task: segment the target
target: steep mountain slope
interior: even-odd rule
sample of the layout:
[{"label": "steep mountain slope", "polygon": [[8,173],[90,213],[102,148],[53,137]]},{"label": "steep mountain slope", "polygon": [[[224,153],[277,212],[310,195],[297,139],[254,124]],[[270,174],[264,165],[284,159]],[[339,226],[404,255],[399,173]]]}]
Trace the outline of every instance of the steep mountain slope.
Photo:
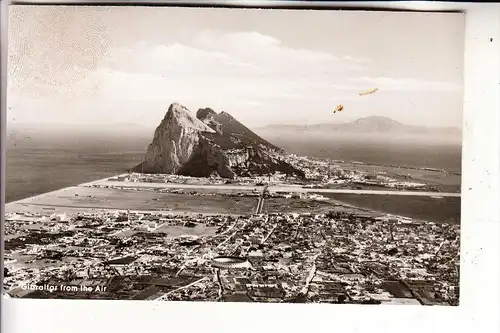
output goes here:
[{"label": "steep mountain slope", "polygon": [[144,161],[133,169],[133,171],[148,173],[165,173],[204,177],[214,175],[226,178],[233,178],[237,176],[250,176],[271,174],[278,171],[303,177],[303,172],[282,161],[283,151],[258,136],[226,112],[217,113],[209,108],[199,109],[195,117],[187,108],[174,102],[169,108],[164,118],[156,130],[152,142],[148,147]]}]

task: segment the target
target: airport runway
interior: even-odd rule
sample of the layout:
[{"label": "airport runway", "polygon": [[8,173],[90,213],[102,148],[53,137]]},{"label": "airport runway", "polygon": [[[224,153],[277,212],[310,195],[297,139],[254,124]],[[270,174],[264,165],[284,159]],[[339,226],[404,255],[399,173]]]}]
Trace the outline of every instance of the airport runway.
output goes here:
[{"label": "airport runway", "polygon": [[[340,189],[326,189],[304,188],[299,185],[296,186],[291,185],[287,186],[269,186],[268,189],[271,192],[301,192],[324,193],[362,194],[365,195],[392,195],[415,196],[440,197],[461,197],[460,193],[429,192],[419,191],[376,190],[362,190]],[[155,188],[191,189],[204,189],[223,190],[260,191],[263,186],[245,185],[233,185],[229,184],[225,185],[202,185],[184,184],[162,183],[131,182],[113,181],[101,181],[103,180],[85,184],[86,186],[93,185],[106,185],[115,187],[140,188],[138,187]]]}]

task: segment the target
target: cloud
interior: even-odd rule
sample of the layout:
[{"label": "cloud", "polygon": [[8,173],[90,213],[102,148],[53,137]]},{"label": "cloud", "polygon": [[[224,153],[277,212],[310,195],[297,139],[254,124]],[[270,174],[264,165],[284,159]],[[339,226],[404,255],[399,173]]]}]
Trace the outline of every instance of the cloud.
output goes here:
[{"label": "cloud", "polygon": [[215,31],[205,31],[200,33],[191,40],[164,45],[152,45],[141,43],[131,47],[122,47],[112,50],[111,55],[101,63],[101,67],[79,84],[78,89],[87,91],[94,99],[112,101],[117,104],[122,103],[136,104],[136,100],[154,104],[161,101],[165,104],[174,100],[197,105],[208,105],[221,108],[250,109],[270,102],[287,101],[297,104],[320,100],[334,101],[340,98],[349,98],[336,87],[352,71],[356,72],[360,67],[357,60],[352,58],[336,57],[330,54],[312,50],[296,49],[285,46],[278,39],[255,32],[222,33]]},{"label": "cloud", "polygon": [[193,40],[194,44],[205,49],[214,50],[224,50],[229,53],[239,52],[245,54],[255,52],[256,48],[259,50],[265,49],[266,50],[275,50],[283,46],[280,40],[254,31],[246,32],[223,32],[215,30],[203,30]]},{"label": "cloud", "polygon": [[284,44],[276,38],[256,32],[238,32],[226,33],[210,30],[200,33],[193,41],[193,45],[205,50],[217,51],[221,51],[228,55],[232,58],[242,62],[254,64],[256,68],[260,68],[262,74],[286,75],[291,76],[295,73],[299,76],[303,76],[307,74],[316,75],[320,73],[329,74],[357,70],[362,68],[360,59],[347,56],[338,57],[329,53],[311,49],[292,48]]},{"label": "cloud", "polygon": [[[219,111],[226,110],[247,125],[285,122],[289,123],[331,121],[331,110],[338,104],[344,104],[349,112],[336,118],[350,115],[375,112],[373,100],[360,99],[357,92],[374,87],[386,90],[410,91],[459,91],[462,87],[444,82],[430,82],[414,79],[399,79],[376,76],[370,72],[369,60],[356,58],[343,54],[334,54],[312,49],[293,48],[272,37],[256,32],[233,32],[227,33],[211,30],[198,32],[195,36],[166,44],[147,42],[119,46],[109,49],[105,58],[100,60],[98,68],[86,73],[75,63],[64,74],[80,73],[78,81],[68,85],[56,85],[53,89],[37,87],[33,94],[45,96],[44,108],[60,117],[59,109],[72,110],[76,120],[88,114],[98,115],[103,123],[125,119],[155,125],[171,102],[178,101],[195,111],[199,107],[209,106]],[[392,99],[390,104],[379,107],[381,114],[390,108],[400,108]],[[29,105],[25,104],[25,109],[33,109],[32,105],[39,105],[34,101]],[[376,96],[378,104],[383,105],[383,96]],[[18,100],[28,100],[25,95],[15,95]],[[68,96],[79,96],[68,103]],[[50,105],[50,99],[56,102]]]},{"label": "cloud", "polygon": [[229,104],[237,106],[239,100],[243,108],[270,100],[287,99],[297,102],[324,98],[324,94],[330,95],[337,90],[335,84],[339,84],[348,76],[359,71],[362,67],[362,60],[343,55],[338,57],[328,53],[315,50],[291,48],[275,38],[254,31],[246,32],[222,32],[214,30],[204,30],[189,38],[168,44],[155,44],[148,42],[143,42],[116,47],[109,49],[105,58],[100,60],[99,67],[88,73],[75,63],[68,67],[64,75],[69,77],[73,74],[80,79],[69,84],[43,88],[32,81],[31,97],[40,94],[57,99],[66,100],[70,96],[78,96],[77,101],[73,98],[72,103],[82,104],[86,100],[100,99],[104,101],[123,102],[132,102],[137,99],[155,101],[168,100],[174,95],[176,100],[194,100],[205,101],[205,104]]},{"label": "cloud", "polygon": [[385,90],[400,91],[426,91],[449,92],[462,92],[462,86],[452,82],[430,81],[419,79],[407,78],[371,77],[361,77],[359,78],[353,78],[349,81],[359,84],[364,84],[366,88],[377,88]]},{"label": "cloud", "polygon": [[314,50],[292,48],[282,44],[278,39],[255,32],[244,32],[224,33],[216,31],[209,30],[201,32],[190,40],[166,45],[151,45],[143,44],[130,48],[124,48],[116,49],[112,57],[102,65],[112,68],[140,73],[153,73],[159,75],[189,75],[198,77],[211,76],[224,76],[233,78],[241,76],[250,77],[262,77],[273,78],[279,76],[291,79],[320,76],[331,76],[362,69],[361,61],[345,56],[338,58],[331,54]]}]

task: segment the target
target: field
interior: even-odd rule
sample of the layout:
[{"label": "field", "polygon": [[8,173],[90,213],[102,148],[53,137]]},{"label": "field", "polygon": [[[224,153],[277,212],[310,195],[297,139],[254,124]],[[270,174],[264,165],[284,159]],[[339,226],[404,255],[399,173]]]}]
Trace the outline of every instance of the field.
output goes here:
[{"label": "field", "polygon": [[[123,190],[111,188],[95,188],[79,186],[65,189],[13,203],[6,205],[6,211],[52,212],[64,212],[68,213],[92,210],[110,210],[169,211],[177,213],[226,214],[254,214],[258,201],[258,196],[238,196],[229,194],[235,194],[242,191],[224,190],[215,192],[207,189],[192,189],[186,190],[182,193],[162,193],[151,189],[145,190],[127,189]],[[442,223],[446,222],[455,224],[460,222],[460,198],[439,198],[416,196],[398,196],[390,195],[321,193],[329,201],[318,201],[307,199],[271,197],[265,201],[263,212],[274,213],[284,212],[295,213],[323,213],[334,210],[364,213],[375,211],[378,215],[387,213]]]},{"label": "field", "polygon": [[[195,196],[187,194],[160,193],[151,191],[121,190],[106,188],[72,187],[66,189],[37,197],[24,200],[22,202],[30,206],[53,207],[63,211],[67,208],[82,209],[141,210],[145,211],[152,210],[163,210],[184,212],[188,213],[229,214],[247,214],[255,209],[257,202],[257,198],[249,197],[238,197],[230,198],[222,196]],[[23,208],[20,204],[11,204],[10,207]],[[6,210],[10,210],[8,206]]]},{"label": "field", "polygon": [[[232,190],[224,190],[215,192],[205,189],[188,190],[186,194],[172,193],[161,193],[157,191],[141,191],[128,189],[124,190],[109,188],[93,188],[80,186],[68,188],[55,192],[24,200],[20,203],[12,203],[7,206],[7,211],[23,210],[29,207],[28,211],[38,208],[46,211],[52,209],[58,212],[66,212],[70,209],[75,211],[92,209],[99,210],[126,210],[155,211],[160,210],[176,212],[211,214],[253,214],[257,206],[258,196],[228,196],[228,194],[239,192]],[[278,198],[270,198],[265,201],[264,211],[269,213],[288,212],[303,213],[312,212],[316,213],[327,212],[339,204],[332,201],[324,202],[311,200]]]}]

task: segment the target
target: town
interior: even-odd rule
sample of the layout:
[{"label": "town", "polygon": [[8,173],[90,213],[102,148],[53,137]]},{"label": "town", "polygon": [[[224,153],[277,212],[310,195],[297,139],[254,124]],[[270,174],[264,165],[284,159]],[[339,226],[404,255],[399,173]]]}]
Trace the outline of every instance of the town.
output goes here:
[{"label": "town", "polygon": [[[301,213],[268,213],[239,215],[177,214],[159,211],[153,212],[103,210],[73,214],[10,213],[6,217],[5,236],[4,286],[11,297],[44,298],[61,298],[223,301],[352,303],[357,304],[387,304],[458,305],[459,293],[459,225],[421,221],[388,216],[380,216],[332,211],[325,214]],[[26,288],[26,285],[79,286],[51,292],[43,288]],[[84,292],[93,288],[94,292]]]},{"label": "town", "polygon": [[[377,166],[365,165],[366,169],[371,171],[361,171],[359,166],[365,166],[359,162],[346,162],[287,154],[280,157],[294,167],[304,171],[305,178],[301,179],[295,176],[278,172],[268,175],[247,177],[237,176],[233,179],[226,179],[215,176],[203,178],[169,174],[148,174],[132,172],[109,178],[108,181],[130,183],[161,183],[196,185],[276,185],[290,185],[308,188],[370,189],[427,191],[442,192],[439,184],[429,183],[422,179],[414,180],[410,171],[430,174],[432,179],[451,177],[459,177],[459,174],[437,169],[423,168],[412,168],[404,166]],[[459,192],[460,188],[452,190]],[[348,167],[340,167],[344,164]]]}]

